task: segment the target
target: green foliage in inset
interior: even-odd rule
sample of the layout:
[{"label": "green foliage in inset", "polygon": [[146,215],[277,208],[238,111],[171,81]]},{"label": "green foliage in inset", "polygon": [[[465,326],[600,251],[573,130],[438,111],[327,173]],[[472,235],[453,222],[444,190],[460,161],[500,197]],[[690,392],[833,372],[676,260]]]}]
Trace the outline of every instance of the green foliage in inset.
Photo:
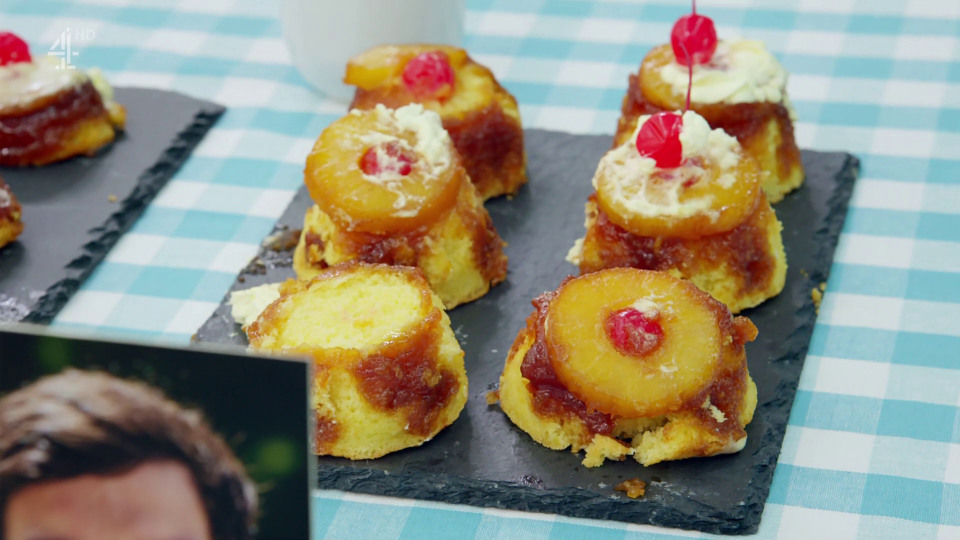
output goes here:
[{"label": "green foliage in inset", "polygon": [[72,355],[71,344],[67,340],[55,338],[40,338],[37,342],[39,364],[44,374],[50,374],[59,372],[71,365],[71,359]]},{"label": "green foliage in inset", "polygon": [[258,476],[264,478],[284,476],[290,474],[297,469],[298,462],[302,457],[296,455],[299,448],[303,447],[286,437],[272,437],[263,440],[259,445],[255,453],[255,461],[250,468]]}]

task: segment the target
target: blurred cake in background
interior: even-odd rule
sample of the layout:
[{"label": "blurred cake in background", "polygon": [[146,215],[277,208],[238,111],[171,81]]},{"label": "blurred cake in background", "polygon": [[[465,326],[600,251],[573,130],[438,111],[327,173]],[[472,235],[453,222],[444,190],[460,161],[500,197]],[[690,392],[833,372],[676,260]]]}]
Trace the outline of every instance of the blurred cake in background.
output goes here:
[{"label": "blurred cake in background", "polygon": [[98,70],[62,69],[61,60],[50,56],[31,58],[26,42],[9,32],[0,32],[0,166],[38,166],[80,155],[91,155],[114,140],[117,131],[124,128],[126,117],[125,109],[113,100],[113,90]]}]

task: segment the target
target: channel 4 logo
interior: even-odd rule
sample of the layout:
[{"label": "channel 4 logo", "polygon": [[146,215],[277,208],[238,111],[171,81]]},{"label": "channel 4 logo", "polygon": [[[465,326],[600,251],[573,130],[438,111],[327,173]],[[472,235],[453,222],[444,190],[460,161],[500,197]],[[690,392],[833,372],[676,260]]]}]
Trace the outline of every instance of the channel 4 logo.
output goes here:
[{"label": "channel 4 logo", "polygon": [[72,31],[67,27],[56,40],[50,48],[47,55],[60,58],[60,64],[56,69],[63,69],[72,70],[77,68],[73,63],[73,57],[78,56],[80,51],[75,50],[74,42],[83,43],[91,41],[97,36],[93,29],[79,29]]}]

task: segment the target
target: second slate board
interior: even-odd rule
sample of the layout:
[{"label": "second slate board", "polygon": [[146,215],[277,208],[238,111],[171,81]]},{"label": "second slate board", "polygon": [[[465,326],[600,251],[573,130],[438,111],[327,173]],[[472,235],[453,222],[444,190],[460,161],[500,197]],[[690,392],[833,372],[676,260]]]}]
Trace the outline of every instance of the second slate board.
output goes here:
[{"label": "second slate board", "polygon": [[0,323],[20,321],[49,324],[123,233],[131,227],[157,193],[176,172],[224,111],[222,106],[174,92],[139,88],[115,88],[116,100],[127,108],[127,127],[116,141],[93,156],[83,156],[42,167],[2,168],[0,172],[23,206],[24,231],[18,241],[0,249]]},{"label": "second slate board", "polygon": [[[662,463],[646,469],[631,459],[589,470],[580,464],[583,455],[545,449],[512,424],[497,406],[487,406],[484,394],[496,386],[510,345],[532,309],[530,301],[545,290],[554,290],[564,278],[577,270],[563,259],[575,240],[583,235],[584,202],[592,190],[590,180],[600,158],[610,146],[612,138],[526,130],[529,183],[512,201],[502,197],[486,204],[500,235],[508,242],[509,278],[481,299],[450,311],[451,322],[464,351],[470,389],[469,401],[458,420],[429,443],[375,460],[353,462],[333,457],[319,457],[319,488],[621,521],[697,530],[718,534],[749,534],[757,531],[816,318],[810,290],[826,282],[858,168],[857,158],[845,153],[802,152],[807,175],[804,186],[774,207],[781,222],[789,267],[785,289],[779,296],[745,312],[761,331],[757,340],[747,346],[749,368],[759,390],[759,405],[753,421],[748,427],[748,446],[739,454]],[[239,277],[235,290],[294,276],[290,267],[291,251],[268,249]],[[246,344],[244,337],[223,304],[197,334],[198,341]],[[297,231],[311,200],[302,188],[278,223],[277,233]],[[644,499],[631,500],[612,490],[621,481],[637,477],[649,483]]]}]

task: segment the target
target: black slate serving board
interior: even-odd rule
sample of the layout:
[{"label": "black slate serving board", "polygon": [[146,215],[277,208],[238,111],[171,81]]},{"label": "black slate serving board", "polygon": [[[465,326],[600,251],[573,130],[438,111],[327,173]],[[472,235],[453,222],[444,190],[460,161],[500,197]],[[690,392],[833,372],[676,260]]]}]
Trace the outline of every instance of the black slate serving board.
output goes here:
[{"label": "black slate serving board", "polygon": [[110,145],[93,156],[76,158],[38,168],[0,168],[0,173],[22,205],[24,230],[18,241],[0,249],[0,323],[21,321],[37,323],[49,323],[124,232],[129,229],[154,197],[179,168],[225,110],[222,106],[173,92],[138,88],[115,88],[115,99],[127,108],[127,129]]},{"label": "black slate serving board", "polygon": [[[747,346],[749,369],[758,386],[759,402],[746,447],[740,454],[664,463],[645,468],[631,460],[588,469],[579,464],[583,456],[544,448],[512,424],[497,406],[487,406],[484,394],[496,386],[507,353],[526,316],[532,312],[530,301],[543,291],[555,289],[562,279],[577,270],[563,259],[576,238],[583,236],[583,205],[592,188],[590,180],[601,156],[610,146],[612,138],[526,130],[530,182],[512,201],[502,197],[486,204],[500,234],[508,243],[509,277],[483,298],[450,311],[451,323],[464,350],[470,389],[468,404],[457,421],[429,443],[375,460],[354,462],[333,457],[318,457],[320,488],[666,526],[722,534],[749,534],[757,531],[816,317],[810,290],[826,280],[859,166],[856,157],[843,153],[802,152],[807,178],[804,186],[774,207],[784,226],[784,239],[789,265],[786,287],[779,296],[745,312],[761,330],[758,339]],[[276,241],[241,274],[234,290],[293,277],[290,251],[276,250]],[[222,305],[197,333],[196,340],[245,344],[245,337],[231,318],[228,305]],[[278,223],[277,234],[299,230],[310,199],[302,188]],[[613,490],[615,484],[636,476],[649,483],[644,499],[631,500]]]}]

